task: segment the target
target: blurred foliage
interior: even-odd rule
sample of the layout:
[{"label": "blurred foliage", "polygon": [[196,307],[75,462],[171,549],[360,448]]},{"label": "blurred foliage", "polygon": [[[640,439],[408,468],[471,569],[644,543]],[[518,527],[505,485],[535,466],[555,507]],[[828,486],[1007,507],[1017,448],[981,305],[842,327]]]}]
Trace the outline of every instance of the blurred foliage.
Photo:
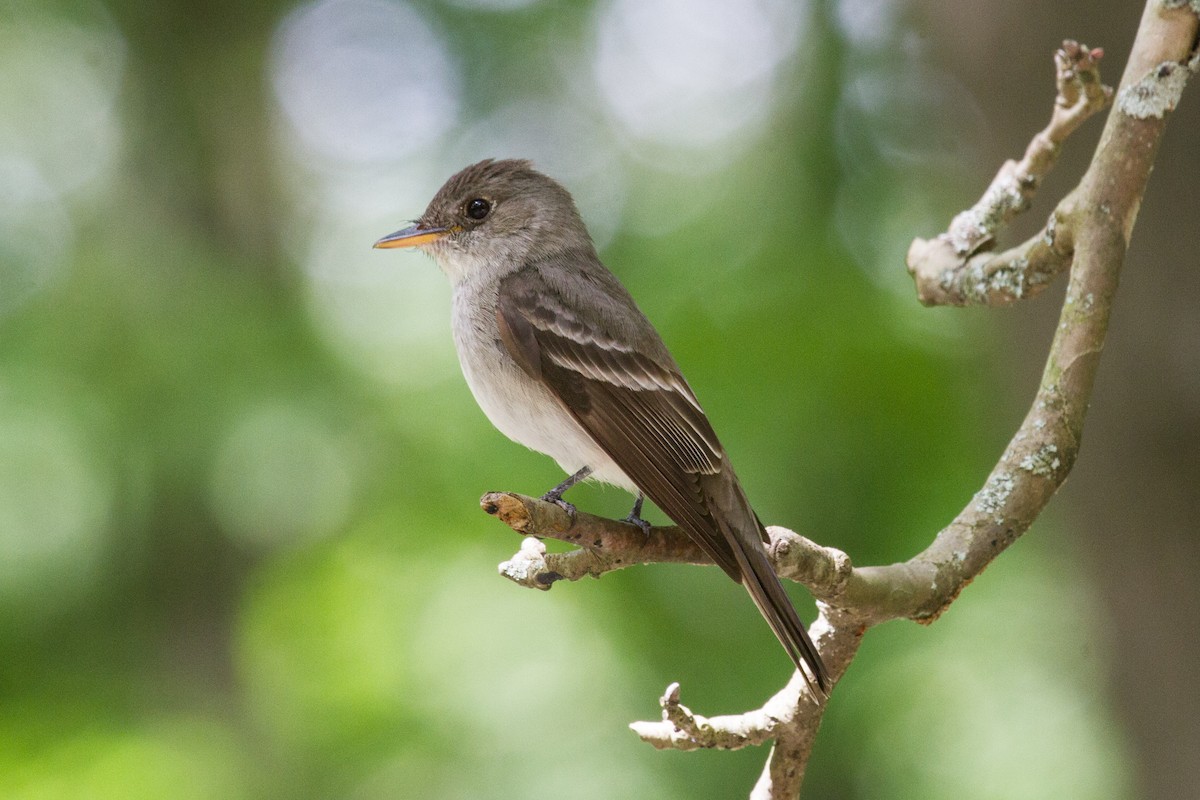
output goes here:
[{"label": "blurred foliage", "polygon": [[[682,680],[687,704],[713,714],[755,707],[785,680],[788,665],[743,592],[714,570],[652,566],[536,595],[501,582],[494,569],[519,543],[473,507],[484,489],[541,490],[560,479],[552,462],[506,441],[485,422],[457,374],[447,332],[449,290],[427,259],[368,250],[468,159],[530,155],[576,190],[612,265],[657,323],[705,403],[765,521],[789,525],[870,564],[908,558],[969,498],[1021,411],[990,370],[982,317],[917,308],[902,270],[907,237],[936,230],[978,182],[970,123],[928,134],[906,117],[906,96],[958,109],[964,90],[891,42],[914,22],[868,3],[764,4],[780,52],[714,99],[700,94],[661,119],[626,119],[664,101],[626,108],[604,92],[603,50],[621,47],[629,4],[331,0],[313,3],[62,2],[0,8],[0,322],[0,797],[15,798],[731,797],[749,790],[766,752],[660,754],[638,744],[624,724],[657,715],[653,700],[670,680]],[[999,561],[931,631],[895,622],[874,633],[835,697],[811,767],[810,792],[818,797],[1118,797],[1127,791],[1122,739],[1099,695],[1097,612],[1069,558],[1036,536]],[[424,112],[400,103],[305,124],[301,111],[346,100],[320,81],[345,81],[357,103],[422,86],[375,85],[370,67],[394,75],[408,47],[434,48],[457,72],[429,102],[454,102],[426,128],[385,126]],[[673,3],[647,5],[679,28],[655,44],[667,67],[761,37],[712,2],[695,16]],[[615,490],[587,486],[574,502],[619,516],[630,499]],[[353,36],[326,53],[302,48],[348,30]],[[1071,763],[1050,759],[1046,743],[1072,741]],[[382,152],[332,155],[332,151],[374,141]]]}]

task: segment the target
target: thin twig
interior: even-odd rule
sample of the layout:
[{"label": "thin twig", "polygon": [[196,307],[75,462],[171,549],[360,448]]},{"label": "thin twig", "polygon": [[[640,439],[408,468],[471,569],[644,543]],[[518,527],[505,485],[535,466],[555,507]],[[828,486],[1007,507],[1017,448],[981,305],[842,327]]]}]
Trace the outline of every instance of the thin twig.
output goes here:
[{"label": "thin twig", "polygon": [[926,305],[1006,304],[1036,295],[1070,264],[1073,246],[1069,233],[1059,222],[1073,211],[1073,195],[1069,195],[1051,216],[1045,228],[1023,244],[997,255],[989,251],[999,231],[1028,207],[1040,183],[1056,162],[1062,143],[1089,117],[1109,106],[1114,91],[1100,82],[1099,63],[1104,53],[1068,39],[1055,54],[1057,93],[1050,123],[1032,139],[1021,161],[1006,161],[978,203],[956,216],[945,232],[932,240],[914,239],[906,263],[916,283],[919,299]]}]

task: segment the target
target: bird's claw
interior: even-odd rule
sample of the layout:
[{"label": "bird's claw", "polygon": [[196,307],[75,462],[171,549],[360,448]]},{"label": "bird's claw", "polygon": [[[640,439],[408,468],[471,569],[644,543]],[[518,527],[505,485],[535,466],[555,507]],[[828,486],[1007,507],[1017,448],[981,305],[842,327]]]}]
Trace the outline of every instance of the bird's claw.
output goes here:
[{"label": "bird's claw", "polygon": [[542,500],[556,505],[563,509],[569,516],[573,523],[576,519],[577,515],[577,510],[575,505],[565,500],[553,492],[550,492],[542,496]]},{"label": "bird's claw", "polygon": [[639,528],[645,536],[649,537],[651,530],[651,524],[640,517],[644,501],[644,494],[639,492],[636,497],[634,504],[630,512],[624,519],[624,521]]},{"label": "bird's claw", "polygon": [[639,528],[645,536],[650,536],[652,525],[644,519],[632,512],[622,520]]}]

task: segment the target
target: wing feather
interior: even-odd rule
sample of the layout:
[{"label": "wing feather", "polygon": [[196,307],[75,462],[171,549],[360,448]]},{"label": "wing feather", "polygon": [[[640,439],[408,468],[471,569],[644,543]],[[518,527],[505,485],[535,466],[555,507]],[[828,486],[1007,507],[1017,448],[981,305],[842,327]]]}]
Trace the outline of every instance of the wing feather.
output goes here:
[{"label": "wing feather", "polygon": [[500,292],[497,310],[502,342],[527,373],[546,384],[600,446],[640,489],[679,525],[736,581],[742,578],[733,550],[712,518],[697,476],[718,473],[725,458],[719,442],[674,363],[661,364],[646,356],[619,348],[603,331],[589,328],[546,292],[512,290]]},{"label": "wing feather", "polygon": [[[771,627],[797,665],[805,660],[822,689],[827,679],[821,660],[760,545],[768,537],[727,464],[725,453],[693,393],[651,326],[643,317],[604,318],[604,302],[633,303],[614,279],[605,287],[611,294],[589,299],[597,319],[584,320],[554,292],[546,290],[545,278],[532,268],[508,276],[500,285],[496,310],[502,344],[527,373],[547,387],[630,480],[683,529],[732,578],[744,584]],[[591,274],[591,281],[606,281],[603,275]],[[635,327],[615,335],[619,325]]]}]

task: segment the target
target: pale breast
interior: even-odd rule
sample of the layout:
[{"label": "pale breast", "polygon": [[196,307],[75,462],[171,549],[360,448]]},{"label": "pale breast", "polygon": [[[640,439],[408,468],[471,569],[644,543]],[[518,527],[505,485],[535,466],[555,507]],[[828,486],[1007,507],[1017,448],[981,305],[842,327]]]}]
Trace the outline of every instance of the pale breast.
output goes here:
[{"label": "pale breast", "polygon": [[455,290],[453,305],[453,327],[455,344],[464,376],[479,406],[495,427],[511,439],[529,448],[550,456],[569,474],[585,466],[592,467],[596,479],[636,492],[636,488],[597,445],[547,388],[527,375],[508,354],[500,340],[495,312],[496,302],[495,287],[479,288],[460,284]]}]

